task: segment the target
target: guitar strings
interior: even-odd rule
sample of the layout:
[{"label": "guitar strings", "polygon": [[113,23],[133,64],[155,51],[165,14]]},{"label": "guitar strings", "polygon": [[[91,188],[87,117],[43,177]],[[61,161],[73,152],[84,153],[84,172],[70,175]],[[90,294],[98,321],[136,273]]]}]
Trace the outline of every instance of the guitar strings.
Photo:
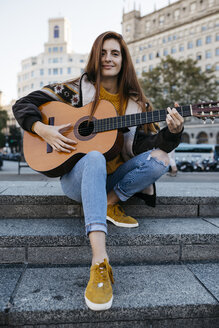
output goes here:
[{"label": "guitar strings", "polygon": [[[92,121],[93,125],[93,130],[90,134],[94,133],[107,131],[121,128],[126,127],[134,126],[155,122],[164,121],[167,115],[167,111],[165,108],[165,110],[146,112],[133,114],[109,118],[100,119],[98,120]],[[180,112],[182,111],[183,116],[189,116],[191,115],[189,106],[183,106],[185,107],[181,107],[177,108],[177,111]],[[80,132],[82,133],[86,133],[90,127],[89,126],[80,128]],[[183,112],[187,110],[187,113]],[[129,123],[126,122],[129,120]]]}]

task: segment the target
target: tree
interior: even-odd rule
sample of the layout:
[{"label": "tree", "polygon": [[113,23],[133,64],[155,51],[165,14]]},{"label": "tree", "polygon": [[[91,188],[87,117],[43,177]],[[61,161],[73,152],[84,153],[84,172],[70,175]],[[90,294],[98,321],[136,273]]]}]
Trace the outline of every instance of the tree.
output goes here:
[{"label": "tree", "polygon": [[160,109],[173,106],[174,102],[177,102],[182,105],[198,103],[202,100],[206,102],[213,100],[217,100],[218,86],[213,70],[202,72],[200,67],[197,66],[197,61],[190,59],[179,61],[168,55],[166,59],[162,59],[159,65],[149,72],[143,73],[143,76],[140,82],[146,96],[151,101],[155,108]]},{"label": "tree", "polygon": [[8,115],[6,110],[1,110],[1,107],[0,110],[0,133],[7,125]]},{"label": "tree", "polygon": [[5,136],[1,131],[0,134],[0,148],[3,148],[5,145],[6,140]]},{"label": "tree", "polygon": [[21,147],[21,132],[19,128],[14,125],[12,126],[10,126],[9,131],[10,131],[9,138],[9,145],[12,151],[14,150],[18,151],[22,150],[20,149]]},{"label": "tree", "polygon": [[4,134],[1,132],[7,125],[8,116],[7,111],[3,110],[0,107],[0,148],[3,148],[5,144],[5,139],[6,139]]}]

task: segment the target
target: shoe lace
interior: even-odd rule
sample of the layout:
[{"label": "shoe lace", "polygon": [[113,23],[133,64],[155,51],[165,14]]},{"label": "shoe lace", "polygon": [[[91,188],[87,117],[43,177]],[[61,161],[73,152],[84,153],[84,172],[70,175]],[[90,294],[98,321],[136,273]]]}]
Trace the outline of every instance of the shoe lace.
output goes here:
[{"label": "shoe lace", "polygon": [[95,271],[95,281],[98,283],[103,282],[103,283],[107,281],[108,279],[108,274],[112,284],[114,281],[112,269],[110,265],[108,264],[106,260],[104,260],[104,262],[96,266]]},{"label": "shoe lace", "polygon": [[120,216],[125,216],[125,213],[122,207],[118,204],[117,203],[114,207],[114,211],[115,215]]}]

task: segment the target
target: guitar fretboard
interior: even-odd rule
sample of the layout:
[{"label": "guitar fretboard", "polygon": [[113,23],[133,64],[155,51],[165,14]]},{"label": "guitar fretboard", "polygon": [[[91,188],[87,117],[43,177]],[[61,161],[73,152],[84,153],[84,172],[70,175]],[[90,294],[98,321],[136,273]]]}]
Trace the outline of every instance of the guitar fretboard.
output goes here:
[{"label": "guitar fretboard", "polygon": [[[156,110],[148,112],[139,113],[114,117],[110,118],[100,119],[93,121],[94,127],[93,133],[95,133],[118,129],[145,124],[156,122],[158,122],[165,121],[168,113],[167,109],[162,109],[164,110]],[[184,117],[192,116],[191,112],[190,105],[186,105],[188,106],[184,106],[178,107],[176,108],[179,114]]]}]

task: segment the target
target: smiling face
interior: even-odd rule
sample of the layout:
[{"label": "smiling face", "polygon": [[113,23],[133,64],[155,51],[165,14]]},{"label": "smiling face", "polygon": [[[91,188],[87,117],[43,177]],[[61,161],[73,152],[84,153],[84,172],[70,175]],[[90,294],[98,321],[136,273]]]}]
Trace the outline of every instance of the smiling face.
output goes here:
[{"label": "smiling face", "polygon": [[108,78],[110,77],[114,78],[113,77],[117,78],[122,66],[122,59],[121,48],[119,42],[115,39],[111,38],[104,41],[102,50],[101,65],[101,75],[102,79],[106,77]]}]

